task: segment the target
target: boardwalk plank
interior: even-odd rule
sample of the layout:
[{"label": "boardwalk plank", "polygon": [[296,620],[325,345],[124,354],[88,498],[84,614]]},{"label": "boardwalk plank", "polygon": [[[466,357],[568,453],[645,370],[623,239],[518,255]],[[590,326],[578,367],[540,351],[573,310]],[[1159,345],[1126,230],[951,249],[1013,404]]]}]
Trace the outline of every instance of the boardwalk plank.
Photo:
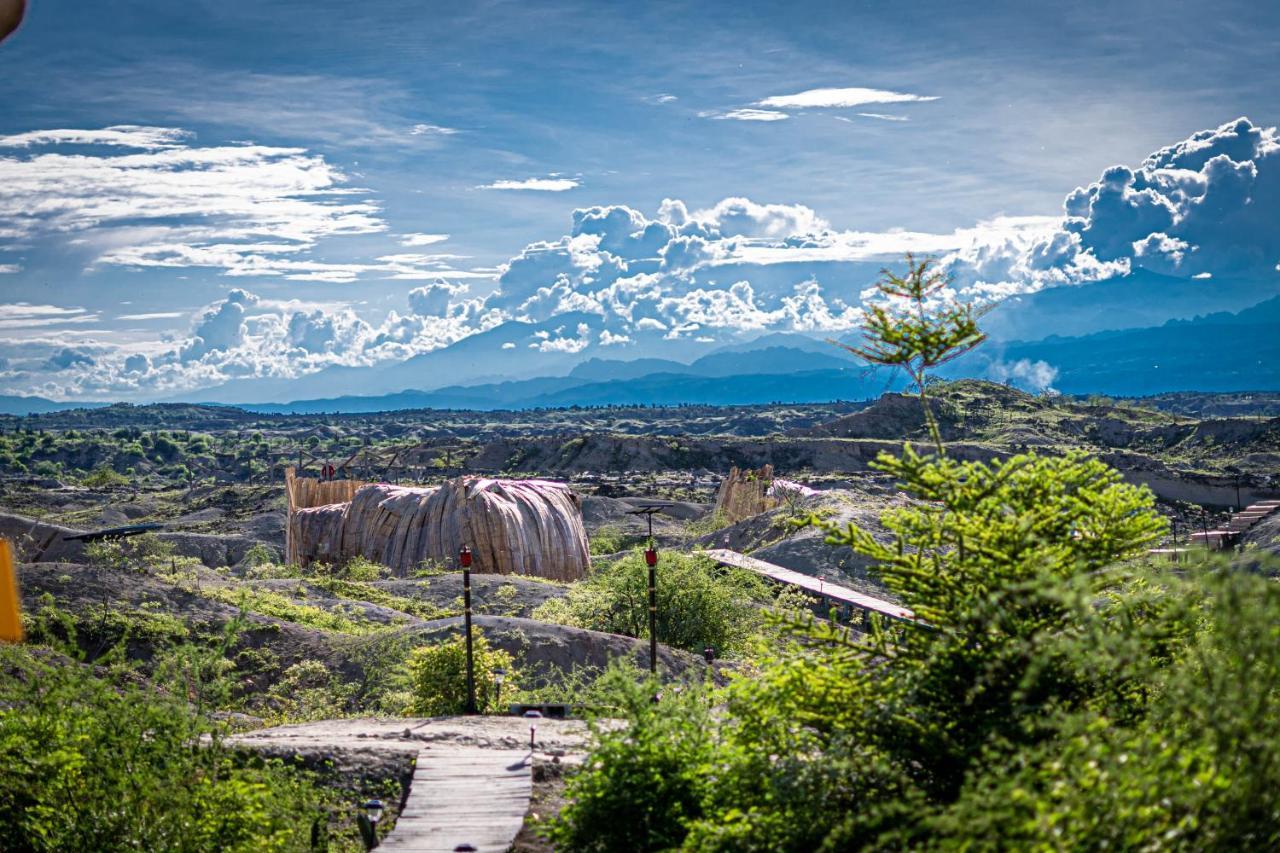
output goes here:
[{"label": "boardwalk plank", "polygon": [[486,853],[504,853],[521,829],[531,796],[532,785],[527,753],[469,747],[431,747],[420,752],[409,792],[409,797],[393,831],[381,842],[384,849],[406,853],[447,853],[465,842]]}]

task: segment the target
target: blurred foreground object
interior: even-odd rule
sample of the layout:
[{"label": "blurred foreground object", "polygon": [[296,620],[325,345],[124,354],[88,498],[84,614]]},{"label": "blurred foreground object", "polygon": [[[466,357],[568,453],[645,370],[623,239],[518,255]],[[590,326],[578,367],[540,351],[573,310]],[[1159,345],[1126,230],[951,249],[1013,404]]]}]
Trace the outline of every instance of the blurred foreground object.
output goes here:
[{"label": "blurred foreground object", "polygon": [[26,0],[0,0],[0,42],[17,29],[23,18],[26,6]]},{"label": "blurred foreground object", "polygon": [[19,598],[12,550],[8,541],[0,538],[0,641],[11,642],[21,642],[23,635],[19,604]]}]

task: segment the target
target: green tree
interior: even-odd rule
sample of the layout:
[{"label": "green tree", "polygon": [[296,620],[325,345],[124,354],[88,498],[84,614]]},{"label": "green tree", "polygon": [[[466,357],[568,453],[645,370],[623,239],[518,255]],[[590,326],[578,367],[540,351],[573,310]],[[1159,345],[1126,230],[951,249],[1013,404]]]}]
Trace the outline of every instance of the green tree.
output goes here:
[{"label": "green tree", "polygon": [[961,303],[945,297],[950,284],[948,276],[935,268],[935,260],[928,258],[918,261],[909,253],[906,258],[907,272],[900,276],[884,268],[877,286],[880,299],[867,304],[862,344],[858,346],[838,345],[872,365],[902,369],[910,376],[917,390],[929,433],[939,453],[944,453],[942,438],[926,393],[928,372],[968,352],[987,338],[977,325],[977,318],[981,312],[970,303]]},{"label": "green tree", "polygon": [[[673,551],[660,553],[657,569],[657,629],[659,643],[700,653],[709,646],[723,656],[743,651],[762,626],[761,603],[772,600],[771,588],[758,575],[744,570],[720,567],[704,556],[683,554]],[[623,558],[595,570],[586,580],[573,586],[566,598],[549,600],[532,614],[536,619],[639,638],[648,638],[648,569],[641,550],[634,550]]]}]

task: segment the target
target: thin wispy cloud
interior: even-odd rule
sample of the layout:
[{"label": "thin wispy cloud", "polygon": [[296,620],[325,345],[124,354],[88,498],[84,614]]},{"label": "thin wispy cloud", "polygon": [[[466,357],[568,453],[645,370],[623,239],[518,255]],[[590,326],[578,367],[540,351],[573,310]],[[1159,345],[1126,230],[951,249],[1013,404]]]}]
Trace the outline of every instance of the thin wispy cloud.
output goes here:
[{"label": "thin wispy cloud", "polygon": [[28,147],[63,144],[116,146],[147,150],[181,148],[194,136],[191,132],[177,128],[124,125],[116,125],[99,129],[60,129],[32,131],[0,137],[0,147]]},{"label": "thin wispy cloud", "polygon": [[762,122],[771,122],[785,120],[791,117],[787,113],[774,110],[765,110],[750,108],[741,108],[719,113],[706,113],[701,115],[719,120],[728,120]]},{"label": "thin wispy cloud", "polygon": [[678,97],[675,95],[667,93],[654,94],[643,99],[653,104],[665,104],[677,101]]},{"label": "thin wispy cloud", "polygon": [[426,123],[417,123],[409,131],[410,135],[417,136],[449,136],[454,135],[460,132],[458,129]]},{"label": "thin wispy cloud", "polygon": [[[186,144],[193,136],[183,129],[119,126],[97,130],[61,129],[38,131],[0,139],[0,145],[35,149],[29,157],[0,157],[0,236],[12,245],[38,237],[75,242],[78,250],[93,252],[89,265],[163,269],[210,268],[232,277],[275,277],[298,281],[349,283],[364,277],[423,278],[429,273],[403,261],[331,263],[304,257],[322,241],[338,237],[376,234],[388,230],[379,206],[363,189],[350,186],[344,173],[321,156],[302,149],[247,144],[200,147]],[[88,146],[89,152],[63,153],[57,147],[70,144]],[[408,235],[425,245],[445,235]]]},{"label": "thin wispy cloud", "polygon": [[409,247],[414,247],[430,245],[446,241],[450,238],[450,234],[420,233],[408,233],[401,236],[400,241],[401,245]]},{"label": "thin wispy cloud", "polygon": [[559,192],[568,191],[581,185],[577,179],[550,177],[552,178],[532,178],[521,180],[496,180],[489,184],[478,187],[479,189],[498,190]]},{"label": "thin wispy cloud", "polygon": [[20,302],[0,305],[0,329],[23,329],[37,327],[96,322],[99,318],[98,314],[89,312],[81,307],[74,307]]},{"label": "thin wispy cloud", "polygon": [[155,312],[151,313],[144,313],[119,315],[116,319],[120,320],[137,321],[141,321],[178,318],[184,316],[182,312]]},{"label": "thin wispy cloud", "polygon": [[861,117],[885,121],[896,122],[906,122],[910,119],[906,116],[892,114],[860,112],[856,114]]},{"label": "thin wispy cloud", "polygon": [[0,264],[0,274],[16,274],[22,271],[22,266],[18,264],[5,263],[7,264]]},{"label": "thin wispy cloud", "polygon": [[870,104],[920,102],[937,100],[939,96],[930,96],[858,87],[820,88],[807,90],[792,94],[772,96],[759,101],[756,105],[761,107],[782,109],[791,108],[849,108]]}]

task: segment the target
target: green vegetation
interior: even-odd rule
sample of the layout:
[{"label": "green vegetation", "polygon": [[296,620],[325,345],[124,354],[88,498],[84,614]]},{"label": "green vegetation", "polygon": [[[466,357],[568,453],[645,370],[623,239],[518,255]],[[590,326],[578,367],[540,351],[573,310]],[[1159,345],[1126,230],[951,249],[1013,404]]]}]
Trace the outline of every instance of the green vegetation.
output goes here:
[{"label": "green vegetation", "polygon": [[1280,766],[1280,651],[1280,590],[1268,581],[1227,571],[1194,573],[1186,579],[1152,575],[1119,561],[1140,551],[1162,527],[1145,490],[1126,485],[1096,460],[1017,457],[990,467],[908,454],[879,462],[924,502],[885,517],[895,540],[883,546],[856,528],[829,529],[832,539],[878,560],[884,583],[928,622],[927,626],[876,626],[862,637],[814,620],[775,616],[792,642],[764,655],[758,674],[702,696],[695,691],[629,707],[626,730],[597,729],[593,758],[569,784],[570,802],[554,835],[569,849],[616,849],[621,833],[650,827],[646,849],[799,850],[928,846],[995,838],[1023,839],[1026,847],[1051,846],[1104,829],[1123,847],[1141,838],[1186,838],[1185,846],[1230,847],[1232,841],[1271,845],[1280,802],[1269,768]]},{"label": "green vegetation", "polygon": [[244,611],[269,616],[322,631],[356,635],[371,633],[380,629],[378,624],[338,609],[327,609],[315,605],[301,604],[279,593],[247,586],[215,586],[204,589],[205,596],[234,605]]},{"label": "green vegetation", "polygon": [[590,554],[595,555],[610,555],[619,553],[642,544],[646,541],[646,536],[627,533],[620,526],[608,525],[600,528],[591,535],[589,540]]},{"label": "green vegetation", "polygon": [[[312,836],[325,840],[329,821],[341,804],[308,775],[275,761],[245,760],[223,746],[219,729],[198,711],[197,693],[208,687],[209,666],[174,667],[172,686],[186,689],[159,691],[139,686],[130,669],[116,666],[100,677],[76,663],[23,647],[3,647],[0,656],[0,767],[0,837],[8,851],[121,851],[125,850],[256,851],[312,850]],[[329,839],[331,850],[360,850],[352,836]],[[197,650],[190,659],[207,663]]]},{"label": "green vegetation", "polygon": [[[458,715],[466,711],[466,637],[459,634],[439,643],[414,649],[408,657],[412,697],[407,713],[424,716]],[[498,711],[494,674],[497,669],[505,670],[513,685],[519,682],[512,657],[503,650],[492,648],[481,631],[476,631],[473,642],[474,679],[477,708],[482,714]]]},{"label": "green vegetation", "polygon": [[972,347],[981,334],[964,315],[930,326],[921,299],[927,265],[910,265],[919,288],[890,276],[892,286],[920,304],[919,325],[880,313],[870,329],[868,350],[886,363],[913,364],[937,456],[881,454],[874,467],[893,476],[916,501],[883,514],[888,543],[857,527],[812,518],[831,543],[872,559],[882,584],[917,615],[914,625],[873,620],[865,635],[795,614],[770,617],[788,641],[762,649],[756,672],[721,689],[672,691],[656,703],[644,700],[653,686],[637,687],[622,726],[595,726],[593,755],[567,786],[568,804],[548,832],[565,850],[795,851],[873,849],[1270,849],[1280,842],[1280,588],[1273,580],[1223,564],[1156,575],[1132,560],[1165,531],[1149,490],[1126,484],[1116,471],[1080,452],[1050,458],[1026,453],[988,464],[950,460],[930,411],[923,368]]},{"label": "green vegetation", "polygon": [[983,342],[986,337],[978,327],[973,304],[939,299],[951,283],[946,274],[932,268],[935,262],[927,258],[918,262],[908,253],[906,275],[899,276],[884,268],[877,286],[880,298],[867,304],[863,345],[857,346],[839,345],[873,366],[900,368],[909,375],[917,388],[926,425],[938,451],[943,452],[942,438],[927,397],[928,372],[961,356]]},{"label": "green vegetation", "polygon": [[[687,822],[699,815],[703,798],[713,786],[711,770],[717,761],[717,722],[712,712],[710,694],[696,684],[665,692],[660,702],[653,701],[661,686],[624,670],[611,670],[601,680],[613,700],[607,711],[626,720],[625,731],[597,721],[591,724],[594,746],[587,766],[570,779],[566,793],[572,800],[561,816],[547,827],[547,834],[559,849],[605,853],[622,850],[667,850],[679,848],[687,833]],[[772,849],[764,845],[753,849]]]},{"label": "green vegetation", "polygon": [[[659,555],[657,594],[657,629],[659,642],[698,653],[711,646],[721,657],[742,653],[762,624],[761,602],[771,600],[771,590],[760,577],[747,571],[719,567],[706,557],[664,551]],[[567,598],[549,600],[533,612],[534,619],[640,638],[648,636],[648,570],[641,551],[637,550],[610,565],[596,569],[586,580],[571,587]]]}]

